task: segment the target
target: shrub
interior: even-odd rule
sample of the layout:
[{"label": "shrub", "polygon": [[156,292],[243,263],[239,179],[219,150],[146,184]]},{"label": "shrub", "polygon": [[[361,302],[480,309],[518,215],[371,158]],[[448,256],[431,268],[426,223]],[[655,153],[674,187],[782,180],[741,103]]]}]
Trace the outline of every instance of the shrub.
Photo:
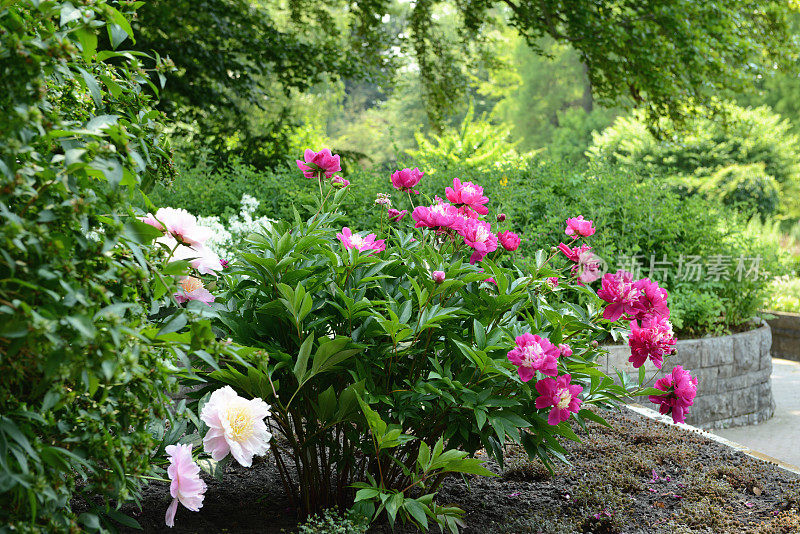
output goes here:
[{"label": "shrub", "polygon": [[[132,35],[126,17],[105,1],[86,0],[77,9],[71,2],[12,2],[0,6],[0,49],[5,50],[0,72],[4,87],[0,99],[0,352],[0,523],[21,531],[72,531],[110,526],[110,518],[132,524],[108,502],[130,499],[140,484],[140,476],[151,472],[147,452],[155,443],[148,427],[154,417],[162,417],[169,377],[158,347],[140,338],[153,291],[147,279],[153,274],[147,253],[138,244],[147,241],[140,226],[123,218],[135,186],[154,181],[168,166],[168,153],[162,135],[161,115],[151,109],[153,95],[147,90],[140,60],[121,51],[96,51],[98,32],[108,33],[115,47]],[[76,494],[101,496],[77,519],[71,510],[71,498]]]},{"label": "shrub", "polygon": [[781,213],[796,218],[800,215],[797,194],[800,189],[800,168],[797,163],[798,139],[791,131],[789,123],[766,107],[741,108],[733,104],[725,104],[723,116],[711,116],[708,110],[698,109],[694,119],[678,126],[665,119],[657,123],[658,138],[638,114],[620,118],[610,127],[595,136],[588,153],[591,161],[625,166],[645,176],[678,177],[691,190],[698,179],[709,179],[722,168],[732,165],[763,164],[766,175],[775,179],[781,190]]},{"label": "shrub", "polygon": [[[373,519],[385,511],[392,524],[399,519],[427,529],[430,521],[457,532],[461,510],[434,502],[436,490],[447,474],[493,475],[470,455],[483,448],[503,466],[505,442],[521,443],[528,455],[551,467],[555,459],[565,460],[558,436],[577,440],[569,422],[603,421],[585,405],[613,406],[625,395],[665,393],[662,389],[643,389],[644,375],[616,386],[598,367],[598,339],[625,334],[626,328],[601,318],[603,303],[591,289],[564,281],[555,291],[546,278],[564,273],[552,268],[553,253],[538,251],[530,274],[517,269],[510,254],[489,250],[476,266],[476,254],[497,238],[487,222],[454,218],[438,231],[410,230],[410,217],[390,227],[384,223],[380,240],[342,228],[341,200],[350,190],[325,187],[314,215],[307,220],[281,221],[248,238],[249,247],[238,255],[219,287],[211,310],[218,334],[239,349],[236,358],[220,360],[218,367],[198,361],[183,380],[186,385],[201,385],[188,408],[213,429],[191,417],[185,442],[198,443],[206,431],[205,448],[219,462],[228,454],[224,444],[216,445],[219,422],[206,411],[221,409],[220,396],[231,385],[242,396],[270,402],[269,429],[279,436],[270,446],[287,493],[298,508],[309,514],[335,504],[345,509],[355,501],[355,512]],[[582,295],[588,305],[563,304],[554,296],[564,291]],[[426,208],[417,208],[413,219],[424,221]],[[469,233],[473,225],[489,231]]]},{"label": "shrub", "polygon": [[777,210],[780,199],[780,187],[773,177],[766,174],[764,163],[757,163],[744,165],[734,164],[721,167],[707,178],[698,180],[697,191],[713,201],[729,206],[735,207],[746,213],[756,213],[766,216],[773,214]]},{"label": "shrub", "polygon": [[769,287],[768,292],[768,296],[765,305],[765,310],[785,312],[800,313],[800,279],[787,276],[775,278]]},{"label": "shrub", "polygon": [[361,518],[359,518],[351,511],[343,515],[339,513],[337,507],[327,509],[320,514],[316,514],[308,518],[306,522],[299,527],[298,534],[365,534],[369,524]]}]

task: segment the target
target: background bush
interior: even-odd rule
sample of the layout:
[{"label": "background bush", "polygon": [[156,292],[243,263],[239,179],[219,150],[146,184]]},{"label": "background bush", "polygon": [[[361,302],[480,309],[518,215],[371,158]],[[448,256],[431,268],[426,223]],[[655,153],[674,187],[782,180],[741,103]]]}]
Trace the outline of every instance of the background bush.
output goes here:
[{"label": "background bush", "polygon": [[[713,177],[720,169],[733,165],[763,164],[765,175],[774,179],[780,187],[781,197],[780,213],[797,219],[800,214],[797,196],[800,185],[800,168],[797,160],[798,138],[791,130],[791,124],[766,107],[742,108],[732,104],[724,104],[721,117],[704,108],[697,109],[693,119],[679,125],[663,118],[652,128],[636,114],[618,118],[614,124],[599,134],[595,134],[593,143],[588,152],[591,161],[623,166],[636,171],[644,177],[672,177],[688,191],[696,192],[700,184]],[[758,196],[759,189],[750,190]]]}]

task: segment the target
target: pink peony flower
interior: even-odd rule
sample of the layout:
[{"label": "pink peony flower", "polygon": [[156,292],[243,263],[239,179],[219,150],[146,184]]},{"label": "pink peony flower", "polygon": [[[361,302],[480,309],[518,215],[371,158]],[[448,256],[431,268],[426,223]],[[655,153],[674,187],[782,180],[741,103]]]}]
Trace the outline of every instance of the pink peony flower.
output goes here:
[{"label": "pink peony flower", "polygon": [[334,187],[341,188],[345,188],[349,186],[350,185],[350,181],[340,176],[336,175],[331,179],[331,183]]},{"label": "pink peony flower", "polygon": [[634,286],[634,282],[630,273],[626,271],[620,270],[613,274],[609,273],[604,276],[602,280],[602,288],[596,293],[599,297],[610,304],[604,309],[603,317],[612,322],[616,321],[624,314],[634,318],[640,309],[638,305],[641,292]]},{"label": "pink peony flower", "polygon": [[679,423],[685,422],[685,416],[687,408],[692,405],[696,395],[698,382],[696,377],[691,377],[690,373],[682,368],[682,366],[678,365],[673,368],[671,373],[657,380],[654,387],[665,392],[663,395],[649,395],[649,401],[660,405],[659,410],[662,414],[671,414],[674,422]]},{"label": "pink peony flower", "polygon": [[657,283],[645,278],[635,282],[633,286],[642,292],[637,305],[640,309],[635,318],[641,321],[646,317],[651,315],[662,317],[669,318],[670,312],[667,303],[668,294],[666,290],[659,287]]},{"label": "pink peony flower", "polygon": [[535,388],[540,395],[536,400],[535,404],[537,409],[543,409],[552,406],[551,410],[548,417],[548,424],[553,425],[557,425],[561,422],[568,420],[571,413],[578,413],[582,402],[579,396],[583,390],[582,386],[575,384],[571,384],[571,375],[567,374],[555,378],[545,378],[537,382]]},{"label": "pink peony flower", "polygon": [[391,202],[390,195],[385,193],[377,193],[375,203],[377,205],[387,206],[387,208],[391,206]]},{"label": "pink peony flower", "polygon": [[508,251],[515,251],[520,246],[521,240],[517,234],[513,232],[507,231],[505,232],[499,232],[497,235],[500,242],[504,249]]},{"label": "pink peony flower", "polygon": [[230,264],[230,261],[225,259],[220,259],[220,264],[223,270],[228,268]]},{"label": "pink peony flower", "polygon": [[571,348],[566,344],[559,344],[558,347],[560,351],[562,357],[568,357],[572,356],[573,352]]},{"label": "pink peony flower", "polygon": [[432,274],[432,278],[435,283],[440,284],[444,282],[446,277],[445,273],[442,271],[433,271]]},{"label": "pink peony flower", "polygon": [[557,248],[570,260],[577,263],[580,259],[580,255],[587,252],[592,250],[590,246],[584,245],[575,248],[571,248],[567,245],[563,243],[560,243]]},{"label": "pink peony flower", "polygon": [[484,278],[483,282],[490,283],[496,286],[497,284],[496,280],[492,277],[489,277],[485,279]]},{"label": "pink peony flower", "polygon": [[376,234],[370,234],[365,237],[363,237],[358,234],[353,234],[348,227],[344,227],[341,233],[337,233],[336,236],[343,244],[348,249],[355,249],[361,252],[368,250],[372,250],[372,254],[378,253],[385,250],[385,240],[376,240]]},{"label": "pink peony flower", "polygon": [[202,274],[215,274],[223,269],[222,262],[217,254],[203,245],[183,246],[185,245],[175,246],[179,244],[170,236],[164,236],[157,241],[167,246],[170,250],[174,250],[172,257],[173,260],[188,260],[192,267]]},{"label": "pink peony flower", "polygon": [[168,207],[158,209],[155,216],[149,213],[144,217],[139,217],[139,220],[148,224],[171,235],[176,241],[189,246],[201,245],[211,236],[212,232],[210,228],[198,225],[196,217],[184,209],[178,209]]},{"label": "pink peony flower", "polygon": [[411,191],[416,194],[419,194],[419,191],[412,189],[418,184],[425,173],[416,168],[413,169],[407,168],[397,171],[391,175],[391,181],[395,189],[402,191]]},{"label": "pink peony flower", "polygon": [[503,222],[505,221],[507,217],[505,213],[501,213],[496,216],[497,223],[498,222]]},{"label": "pink peony flower", "polygon": [[571,269],[572,274],[576,276],[578,280],[578,284],[582,285],[590,283],[600,278],[600,264],[599,260],[590,249],[580,252],[578,255],[578,261]]},{"label": "pink peony flower", "polygon": [[466,182],[462,183],[458,178],[453,179],[453,188],[447,187],[445,191],[448,200],[457,206],[467,206],[479,214],[484,215],[488,214],[488,209],[483,205],[488,202],[488,198],[483,195],[483,188],[470,182]]},{"label": "pink peony flower", "polygon": [[578,234],[585,237],[591,236],[595,233],[595,229],[592,226],[594,221],[584,220],[582,215],[575,218],[571,218],[566,220],[567,227],[565,231],[565,235],[571,235]]},{"label": "pink peony flower", "polygon": [[315,152],[307,148],[304,153],[304,161],[296,160],[297,165],[306,178],[314,178],[320,173],[324,172],[326,178],[331,178],[335,172],[341,172],[340,159],[340,155],[332,155],[330,149],[325,148],[319,152]]},{"label": "pink peony flower", "polygon": [[470,258],[471,265],[482,260],[487,253],[495,251],[498,246],[497,237],[492,231],[490,223],[474,219],[467,219],[459,231],[464,238],[464,242],[474,250]]},{"label": "pink peony flower", "polygon": [[633,320],[630,324],[631,332],[629,339],[629,345],[631,349],[631,355],[629,360],[635,368],[640,368],[649,357],[658,370],[662,368],[664,356],[671,353],[676,342],[671,324],[668,319],[662,316],[652,316],[644,318],[640,327],[637,320]]},{"label": "pink peony flower", "polygon": [[267,452],[268,443],[272,436],[267,430],[264,419],[270,415],[269,406],[260,398],[249,400],[239,396],[229,385],[213,392],[208,401],[204,406],[200,416],[201,420],[209,426],[209,430],[203,440],[205,452],[210,453],[213,460],[220,461],[230,453],[239,464],[245,467],[251,467],[253,455],[262,455]]},{"label": "pink peony flower", "polygon": [[420,206],[416,207],[412,213],[412,218],[416,221],[415,228],[427,227],[435,230],[439,232],[452,228],[456,230],[461,226],[461,220],[459,216],[457,208],[447,203],[438,203],[430,207]]},{"label": "pink peony flower", "polygon": [[526,333],[515,338],[516,347],[507,353],[508,360],[518,367],[519,378],[524,382],[530,381],[538,370],[546,375],[557,376],[557,359],[560,355],[560,351],[547,338]]},{"label": "pink peony flower", "polygon": [[166,513],[165,522],[168,527],[173,527],[179,501],[187,509],[197,512],[202,507],[206,485],[199,475],[200,469],[192,458],[191,445],[185,444],[183,445],[170,445],[164,448],[171,462],[166,471],[171,481],[170,486],[170,493],[173,499]]},{"label": "pink peony flower", "polygon": [[552,288],[558,287],[559,283],[559,281],[558,277],[550,277],[546,279],[547,284]]},{"label": "pink peony flower", "polygon": [[405,217],[408,212],[407,210],[398,210],[394,208],[390,208],[387,210],[390,221],[399,222]]},{"label": "pink peony flower", "polygon": [[195,300],[209,305],[215,301],[215,297],[205,288],[201,279],[191,276],[187,276],[182,279],[179,284],[181,288],[174,296],[179,303],[183,303],[188,301]]}]

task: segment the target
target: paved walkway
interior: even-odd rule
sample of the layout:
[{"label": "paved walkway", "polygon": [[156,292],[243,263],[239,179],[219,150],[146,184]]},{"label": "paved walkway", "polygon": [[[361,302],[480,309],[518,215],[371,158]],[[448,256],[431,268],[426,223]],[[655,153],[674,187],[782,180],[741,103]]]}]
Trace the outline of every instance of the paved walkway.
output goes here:
[{"label": "paved walkway", "polygon": [[773,358],[772,388],[776,406],[774,416],[769,420],[761,424],[729,429],[712,431],[713,433],[793,465],[800,466],[800,362]]}]

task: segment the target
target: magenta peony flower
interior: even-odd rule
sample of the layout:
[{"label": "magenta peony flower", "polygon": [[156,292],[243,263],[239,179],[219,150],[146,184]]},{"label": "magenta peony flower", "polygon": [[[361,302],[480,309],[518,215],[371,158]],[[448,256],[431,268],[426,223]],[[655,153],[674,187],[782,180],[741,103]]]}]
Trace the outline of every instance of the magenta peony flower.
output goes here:
[{"label": "magenta peony flower", "polygon": [[345,188],[349,186],[350,185],[350,181],[340,176],[336,175],[331,179],[331,183],[334,187],[341,188]]},{"label": "magenta peony flower", "polygon": [[620,270],[613,274],[609,273],[604,276],[602,280],[602,288],[597,292],[597,296],[609,303],[603,313],[603,317],[612,322],[616,321],[624,314],[631,318],[635,317],[640,310],[639,303],[640,291],[634,286],[634,282],[630,273],[626,271]]},{"label": "magenta peony flower", "polygon": [[568,357],[572,356],[573,352],[571,348],[566,344],[559,344],[558,347],[560,351],[561,356],[564,357]]},{"label": "magenta peony flower", "polygon": [[187,509],[197,512],[202,507],[206,485],[199,475],[200,469],[192,458],[191,445],[185,444],[183,445],[170,445],[164,448],[171,462],[166,471],[171,481],[170,486],[170,493],[173,499],[166,513],[165,522],[168,527],[173,527],[179,501]]},{"label": "magenta peony flower", "polygon": [[405,217],[408,212],[407,210],[398,210],[394,208],[390,208],[387,210],[390,221],[399,222]]},{"label": "magenta peony flower", "polygon": [[183,303],[188,301],[195,300],[209,305],[215,301],[215,297],[205,288],[201,279],[191,276],[187,276],[182,279],[179,284],[181,288],[174,296],[179,303]]},{"label": "magenta peony flower", "polygon": [[474,219],[467,219],[459,231],[464,238],[464,242],[475,250],[470,258],[471,265],[482,260],[487,253],[495,251],[498,246],[497,237],[492,231],[490,223]]},{"label": "magenta peony flower", "polygon": [[337,233],[336,236],[343,244],[348,249],[355,249],[361,252],[361,251],[372,250],[372,254],[378,253],[385,250],[385,240],[376,240],[376,234],[370,234],[365,237],[363,237],[358,234],[353,234],[348,227],[344,227],[341,233]]},{"label": "magenta peony flower", "polygon": [[533,378],[537,370],[546,375],[557,376],[557,359],[561,353],[547,338],[527,333],[515,338],[516,347],[507,353],[508,360],[518,367],[518,373],[521,380],[526,383]]},{"label": "magenta peony flower", "polygon": [[446,277],[445,273],[442,271],[433,271],[432,274],[432,278],[435,283],[440,284],[444,282]]},{"label": "magenta peony flower", "polygon": [[589,249],[579,253],[577,263],[571,269],[572,274],[578,278],[578,284],[582,285],[590,283],[600,278],[600,264],[597,257]]},{"label": "magenta peony flower", "polygon": [[226,259],[220,259],[220,264],[223,270],[228,268],[230,264],[230,261]]},{"label": "magenta peony flower", "polygon": [[462,224],[462,220],[459,216],[457,208],[447,203],[443,202],[428,207],[422,206],[416,207],[412,213],[412,218],[416,221],[415,228],[427,227],[435,230],[439,232],[452,228],[458,230]]},{"label": "magenta peony flower", "polygon": [[691,377],[690,373],[682,368],[679,364],[672,369],[672,372],[656,381],[654,387],[665,392],[663,395],[649,395],[649,401],[660,405],[659,410],[662,414],[671,414],[674,422],[679,423],[685,422],[685,416],[687,408],[692,405],[696,395],[698,382],[696,377]]},{"label": "magenta peony flower", "polygon": [[558,287],[559,283],[559,281],[558,277],[550,277],[546,279],[547,284],[552,288]]},{"label": "magenta peony flower", "polygon": [[304,153],[304,161],[296,160],[297,165],[306,178],[314,178],[320,173],[324,172],[326,178],[331,178],[335,172],[341,172],[340,159],[340,155],[332,155],[330,149],[325,148],[319,152],[315,152],[307,148]]},{"label": "magenta peony flower", "polygon": [[483,195],[483,188],[470,182],[466,182],[462,183],[458,178],[453,179],[453,188],[447,187],[445,191],[448,200],[457,206],[467,206],[479,214],[484,215],[488,214],[488,209],[483,205],[488,202],[488,198]]},{"label": "magenta peony flower", "polygon": [[537,409],[542,409],[552,406],[551,410],[548,417],[548,424],[553,425],[557,425],[561,422],[568,420],[571,413],[578,413],[582,402],[579,396],[583,390],[582,386],[575,384],[571,384],[571,374],[567,374],[555,378],[545,378],[537,382],[535,388],[540,395],[536,400],[535,404]]},{"label": "magenta peony flower", "polygon": [[592,249],[589,245],[582,245],[579,247],[571,248],[567,245],[563,243],[560,243],[557,248],[570,260],[577,263],[580,261],[580,255],[587,252],[591,251]]},{"label": "magenta peony flower", "polygon": [[498,222],[503,222],[505,221],[507,217],[505,213],[501,213],[496,216],[497,223]]},{"label": "magenta peony flower", "polygon": [[517,234],[513,232],[507,231],[505,232],[499,232],[497,235],[500,242],[504,249],[508,251],[515,251],[520,246],[521,240]]},{"label": "magenta peony flower", "polygon": [[407,168],[397,171],[391,175],[391,181],[395,189],[402,191],[411,191],[416,194],[419,194],[419,191],[413,189],[421,180],[425,173],[416,168],[413,169]]},{"label": "magenta peony flower", "polygon": [[184,209],[178,209],[167,207],[158,209],[155,216],[149,213],[144,217],[138,217],[139,220],[169,234],[178,242],[184,245],[192,246],[201,245],[211,236],[212,232],[210,228],[198,225],[196,217]]},{"label": "magenta peony flower", "polygon": [[671,324],[668,319],[662,316],[650,316],[644,318],[640,327],[637,320],[633,320],[630,324],[631,332],[629,339],[629,345],[631,349],[631,355],[629,360],[635,368],[641,367],[649,357],[658,370],[662,368],[664,356],[671,353],[676,342]]},{"label": "magenta peony flower", "polygon": [[489,277],[485,279],[484,278],[483,282],[490,283],[496,286],[497,284],[496,280],[492,277]]},{"label": "magenta peony flower", "polygon": [[640,321],[649,316],[656,316],[670,318],[670,312],[667,303],[668,294],[666,290],[659,287],[657,283],[645,278],[635,282],[634,287],[643,292],[639,298],[638,305],[640,309],[635,318]]},{"label": "magenta peony flower", "polygon": [[253,456],[266,454],[268,447],[268,443],[272,436],[267,430],[264,419],[270,415],[269,406],[260,398],[249,400],[239,396],[229,385],[212,392],[200,415],[201,420],[209,426],[209,430],[203,440],[205,452],[210,453],[213,460],[220,461],[230,453],[239,464],[245,467],[251,467]]},{"label": "magenta peony flower", "polygon": [[595,233],[595,229],[592,226],[594,221],[584,220],[582,215],[575,218],[571,218],[566,220],[567,227],[565,231],[565,235],[571,235],[578,234],[585,237],[591,236]]}]

